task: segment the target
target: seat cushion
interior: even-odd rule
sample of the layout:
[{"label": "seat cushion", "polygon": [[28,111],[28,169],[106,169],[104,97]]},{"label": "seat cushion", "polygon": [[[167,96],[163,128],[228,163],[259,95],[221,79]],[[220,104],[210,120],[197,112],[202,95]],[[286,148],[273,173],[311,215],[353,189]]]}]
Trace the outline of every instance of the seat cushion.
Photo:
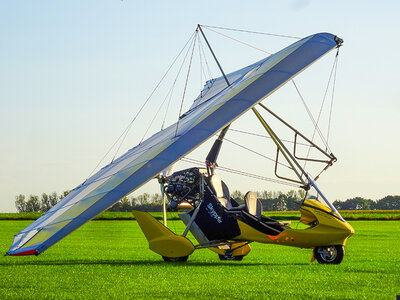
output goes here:
[{"label": "seat cushion", "polygon": [[251,214],[257,217],[257,218],[261,218],[262,210],[262,205],[260,201],[259,201],[255,192],[250,191],[248,192],[247,192],[244,198],[247,211]]},{"label": "seat cushion", "polygon": [[230,202],[230,197],[229,190],[226,184],[221,180],[219,176],[214,174],[215,175],[212,175],[210,179],[210,183],[214,191],[215,195],[219,201],[224,207],[228,209],[232,208],[232,206]]}]

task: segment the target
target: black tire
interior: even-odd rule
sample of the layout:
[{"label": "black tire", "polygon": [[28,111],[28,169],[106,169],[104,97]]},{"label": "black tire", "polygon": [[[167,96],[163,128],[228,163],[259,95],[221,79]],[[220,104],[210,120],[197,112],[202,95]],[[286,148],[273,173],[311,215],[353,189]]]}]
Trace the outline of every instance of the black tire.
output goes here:
[{"label": "black tire", "polygon": [[242,261],[244,256],[237,256],[227,255],[229,254],[223,255],[219,254],[219,259],[222,261]]},{"label": "black tire", "polygon": [[170,263],[177,262],[186,262],[188,260],[188,256],[178,257],[168,257],[162,256],[163,260],[166,262],[172,262]]},{"label": "black tire", "polygon": [[314,256],[320,264],[339,264],[342,262],[344,255],[344,247],[341,245],[330,245],[332,246],[328,246],[318,247],[314,248]]}]

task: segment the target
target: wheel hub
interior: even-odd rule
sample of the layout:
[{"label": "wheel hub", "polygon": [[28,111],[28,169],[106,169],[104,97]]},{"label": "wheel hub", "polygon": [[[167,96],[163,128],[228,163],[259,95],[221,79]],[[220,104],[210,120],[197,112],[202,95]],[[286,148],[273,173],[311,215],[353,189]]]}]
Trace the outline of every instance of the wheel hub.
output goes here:
[{"label": "wheel hub", "polygon": [[337,251],[335,247],[322,247],[318,249],[318,253],[319,253],[321,258],[325,261],[329,263],[335,260],[337,255]]}]

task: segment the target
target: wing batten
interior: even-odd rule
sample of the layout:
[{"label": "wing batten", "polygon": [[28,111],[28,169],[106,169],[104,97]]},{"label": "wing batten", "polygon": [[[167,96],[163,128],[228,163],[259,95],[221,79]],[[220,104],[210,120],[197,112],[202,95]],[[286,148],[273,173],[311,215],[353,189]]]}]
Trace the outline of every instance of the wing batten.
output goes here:
[{"label": "wing batten", "polygon": [[[154,135],[141,144],[133,148],[112,163],[108,165],[75,189],[65,198],[52,209],[16,236],[41,228],[45,230],[53,225],[47,221],[59,210],[69,207],[61,216],[71,221],[47,238],[35,244],[36,253],[40,253],[112,205],[128,193],[141,186],[185,155],[190,152],[216,133],[273,92],[320,57],[336,47],[333,34],[317,34],[304,39],[265,59],[257,69],[247,77],[248,71],[228,89],[223,90],[197,106],[179,121],[178,136],[174,136],[176,123]],[[31,246],[25,247],[26,243],[20,244],[15,238],[13,244],[8,254],[12,255],[32,250]],[[78,204],[93,192],[93,197],[100,196],[96,201],[89,201],[85,207]],[[76,213],[74,217],[69,215],[68,211],[76,206]],[[130,163],[138,167],[130,169]],[[97,182],[104,180],[102,184],[96,186]],[[120,170],[112,175],[112,170]],[[129,163],[121,165],[127,159]],[[89,187],[95,186],[90,192]],[[110,177],[103,177],[108,173]],[[89,192],[84,195],[85,190]],[[72,201],[71,205],[66,204]]]}]

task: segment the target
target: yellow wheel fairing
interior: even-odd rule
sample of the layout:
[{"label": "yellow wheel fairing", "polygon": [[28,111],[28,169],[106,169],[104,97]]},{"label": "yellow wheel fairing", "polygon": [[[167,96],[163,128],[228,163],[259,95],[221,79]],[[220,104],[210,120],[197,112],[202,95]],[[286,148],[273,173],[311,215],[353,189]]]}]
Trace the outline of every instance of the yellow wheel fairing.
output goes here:
[{"label": "yellow wheel fairing", "polygon": [[173,258],[187,256],[193,253],[195,249],[193,245],[190,240],[185,237],[181,236],[175,234],[152,216],[146,212],[135,211],[134,209],[133,213],[136,219],[149,243],[149,248],[156,253],[162,256]]}]

